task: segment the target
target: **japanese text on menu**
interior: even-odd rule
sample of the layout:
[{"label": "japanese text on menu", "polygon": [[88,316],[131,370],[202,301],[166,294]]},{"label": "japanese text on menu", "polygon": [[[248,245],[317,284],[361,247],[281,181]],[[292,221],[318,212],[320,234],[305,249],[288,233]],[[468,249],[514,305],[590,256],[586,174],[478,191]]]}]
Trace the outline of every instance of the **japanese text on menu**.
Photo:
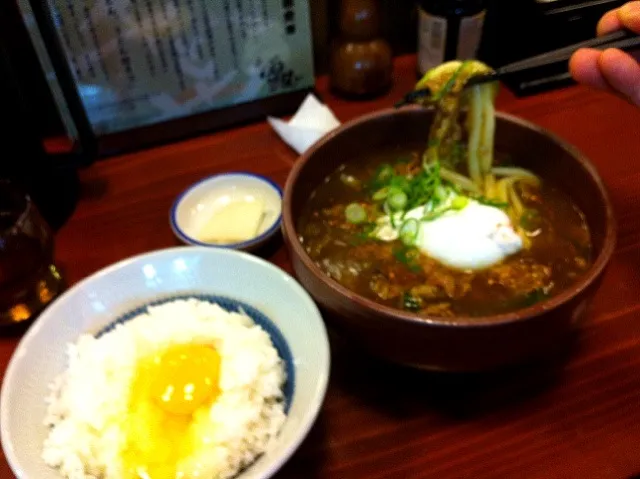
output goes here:
[{"label": "japanese text on menu", "polygon": [[239,103],[311,85],[313,77],[307,2],[297,0],[132,0],[50,0],[54,21],[70,67],[79,87],[80,94],[94,129],[105,133],[196,113],[207,109]]}]

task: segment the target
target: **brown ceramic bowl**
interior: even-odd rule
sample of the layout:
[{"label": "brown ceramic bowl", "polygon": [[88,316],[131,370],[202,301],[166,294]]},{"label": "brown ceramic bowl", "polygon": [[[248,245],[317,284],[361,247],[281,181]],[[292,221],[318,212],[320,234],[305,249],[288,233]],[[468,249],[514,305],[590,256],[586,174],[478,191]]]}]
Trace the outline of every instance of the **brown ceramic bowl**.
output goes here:
[{"label": "brown ceramic bowl", "polygon": [[585,214],[592,234],[594,261],[588,272],[570,288],[551,298],[528,308],[502,315],[470,318],[421,318],[414,314],[381,305],[356,294],[329,278],[307,255],[299,239],[297,223],[307,198],[329,173],[351,158],[361,158],[364,153],[403,144],[411,145],[425,140],[433,113],[427,109],[408,108],[400,110],[384,110],[347,123],[322,139],[299,159],[288,179],[285,190],[283,214],[283,230],[295,273],[304,286],[327,313],[326,318],[349,337],[374,354],[395,362],[419,368],[452,371],[475,371],[491,369],[542,357],[569,339],[585,317],[588,306],[597,289],[615,247],[616,227],[609,196],[593,165],[577,150],[549,132],[523,120],[504,114],[497,116],[496,150],[510,155],[515,162],[538,173],[544,179],[550,180],[569,194]]}]

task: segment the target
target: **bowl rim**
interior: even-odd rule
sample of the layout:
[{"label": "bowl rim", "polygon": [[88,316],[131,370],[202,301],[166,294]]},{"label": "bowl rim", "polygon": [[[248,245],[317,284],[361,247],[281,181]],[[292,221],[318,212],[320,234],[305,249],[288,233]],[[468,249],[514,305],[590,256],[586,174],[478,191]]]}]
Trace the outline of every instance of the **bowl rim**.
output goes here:
[{"label": "bowl rim", "polygon": [[[289,273],[271,262],[242,251],[226,249],[214,249],[182,245],[149,251],[125,258],[100,269],[85,277],[73,285],[61,295],[31,324],[26,332],[20,339],[10,358],[0,385],[0,439],[5,439],[5,428],[2,419],[10,412],[6,391],[14,375],[17,361],[22,357],[24,345],[41,329],[39,325],[43,322],[42,318],[54,311],[55,306],[83,288],[88,283],[107,276],[114,271],[151,256],[169,255],[180,252],[187,254],[214,254],[236,256],[239,260],[252,262],[262,268],[267,268],[283,276],[289,286],[294,288],[316,313],[322,335],[314,336],[314,340],[320,340],[320,346],[326,358],[325,366],[319,369],[319,380],[315,386],[314,401],[305,405],[307,409],[302,421],[297,422],[297,432],[286,446],[282,453],[269,463],[265,463],[262,470],[258,471],[255,477],[261,479],[270,478],[282,468],[299,448],[316,422],[325,402],[331,371],[331,351],[328,332],[321,313],[308,291]],[[0,442],[10,469],[18,478],[27,478],[26,474],[12,448],[7,448],[4,440]],[[241,472],[237,479],[242,479],[243,474]],[[294,390],[293,399],[297,395]],[[297,364],[294,356],[293,363]]]},{"label": "bowl rim", "polygon": [[285,187],[283,207],[283,229],[285,239],[289,247],[311,273],[329,289],[366,310],[373,310],[386,317],[419,327],[464,328],[484,328],[517,323],[538,317],[557,308],[581,295],[587,289],[601,276],[614,253],[617,241],[617,225],[609,193],[595,167],[587,157],[575,147],[549,130],[512,114],[496,111],[496,117],[524,128],[541,133],[568,153],[588,174],[593,180],[604,204],[606,229],[602,249],[589,268],[577,282],[554,296],[528,307],[497,315],[479,316],[456,316],[452,318],[433,316],[424,316],[383,305],[350,290],[329,277],[313,262],[304,249],[297,234],[297,228],[292,214],[293,194],[293,187],[305,165],[316,152],[335,138],[362,124],[386,117],[418,113],[427,109],[416,105],[399,108],[387,108],[370,113],[349,121],[327,134],[301,155],[290,172]]},{"label": "bowl rim", "polygon": [[[282,188],[273,180],[263,175],[246,171],[233,171],[210,175],[190,185],[177,196],[170,209],[169,216],[170,225],[173,232],[179,239],[188,244],[210,248],[229,249],[235,250],[249,248],[263,242],[275,234],[281,225],[283,217],[283,209],[282,205],[284,198],[284,193]],[[279,196],[281,206],[278,216],[265,232],[249,240],[239,242],[224,244],[213,244],[200,241],[185,233],[183,229],[179,226],[177,218],[177,209],[185,198],[196,188],[210,181],[234,176],[248,177],[265,183],[274,189]]]}]

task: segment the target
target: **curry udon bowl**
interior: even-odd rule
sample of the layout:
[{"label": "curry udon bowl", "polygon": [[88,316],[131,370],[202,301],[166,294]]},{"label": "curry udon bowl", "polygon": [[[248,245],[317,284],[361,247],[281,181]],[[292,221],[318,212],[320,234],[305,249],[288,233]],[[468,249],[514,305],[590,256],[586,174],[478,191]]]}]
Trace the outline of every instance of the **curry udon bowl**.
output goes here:
[{"label": "curry udon bowl", "polygon": [[423,369],[453,371],[481,371],[538,359],[567,343],[586,317],[588,308],[614,250],[616,238],[616,228],[610,201],[603,183],[592,164],[577,150],[549,132],[535,125],[506,114],[497,114],[495,143],[497,152],[509,155],[518,166],[526,167],[564,191],[583,212],[591,235],[592,249],[592,265],[568,288],[531,306],[500,315],[476,317],[429,317],[383,305],[353,292],[327,276],[307,253],[301,241],[298,224],[309,195],[333,172],[342,164],[372,155],[387,148],[426,143],[433,111],[412,107],[399,110],[384,110],[345,124],[322,139],[300,158],[290,174],[285,188],[283,222],[284,235],[295,273],[300,281],[324,310],[326,319],[338,330],[373,354],[394,362]]}]

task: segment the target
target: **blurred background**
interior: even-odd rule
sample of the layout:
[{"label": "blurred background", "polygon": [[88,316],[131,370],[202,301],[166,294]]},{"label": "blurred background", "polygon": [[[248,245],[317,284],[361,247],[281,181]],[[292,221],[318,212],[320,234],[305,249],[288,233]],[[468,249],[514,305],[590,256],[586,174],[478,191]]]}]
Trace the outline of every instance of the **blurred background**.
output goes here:
[{"label": "blurred background", "polygon": [[[487,16],[480,49],[479,58],[495,67],[564,45],[576,42],[593,36],[596,23],[603,13],[624,3],[619,0],[487,0]],[[4,71],[0,81],[5,97],[9,97],[14,88],[7,84],[14,77],[23,90],[28,92],[28,101],[38,112],[37,117],[31,119],[31,126],[39,135],[54,136],[65,132],[16,5],[10,0],[1,5],[0,25],[1,37],[0,45],[12,71],[10,75]],[[381,0],[383,34],[391,45],[394,55],[415,53],[417,45],[417,2],[410,0]],[[310,0],[311,17],[316,75],[327,72],[331,40],[336,36],[339,0]]]},{"label": "blurred background", "polygon": [[[32,194],[49,222],[55,226],[62,223],[72,210],[77,194],[76,170],[79,165],[92,163],[94,154],[85,150],[82,158],[75,157],[62,147],[58,152],[54,139],[64,139],[67,131],[29,35],[29,23],[35,19],[24,15],[18,5],[47,5],[34,0],[7,0],[0,3],[0,94],[5,127],[0,132],[0,138],[7,153],[0,161],[0,177],[18,178]],[[478,54],[479,59],[495,67],[594,36],[596,24],[603,13],[624,3],[618,0],[420,0],[379,0],[382,34],[390,46],[394,56],[415,53],[418,45],[418,8],[447,7],[472,2],[480,3],[487,11]],[[339,35],[338,24],[341,0],[309,0],[307,5],[304,0],[283,0],[281,7],[285,13],[296,5],[310,17],[295,19],[310,24],[313,46],[312,61],[316,76],[328,73],[331,45]],[[310,88],[300,90],[278,108],[262,105],[257,109],[249,104],[239,106],[234,111],[253,108],[252,114],[240,114],[245,120],[263,118],[266,114],[280,114],[291,112]],[[216,127],[206,120],[199,120],[210,130]],[[223,116],[232,116],[231,112],[223,110]],[[160,133],[160,138],[168,132],[166,127]],[[88,131],[88,136],[95,136],[95,132]],[[312,86],[312,76],[307,84]],[[193,134],[204,129],[194,129]]]}]

